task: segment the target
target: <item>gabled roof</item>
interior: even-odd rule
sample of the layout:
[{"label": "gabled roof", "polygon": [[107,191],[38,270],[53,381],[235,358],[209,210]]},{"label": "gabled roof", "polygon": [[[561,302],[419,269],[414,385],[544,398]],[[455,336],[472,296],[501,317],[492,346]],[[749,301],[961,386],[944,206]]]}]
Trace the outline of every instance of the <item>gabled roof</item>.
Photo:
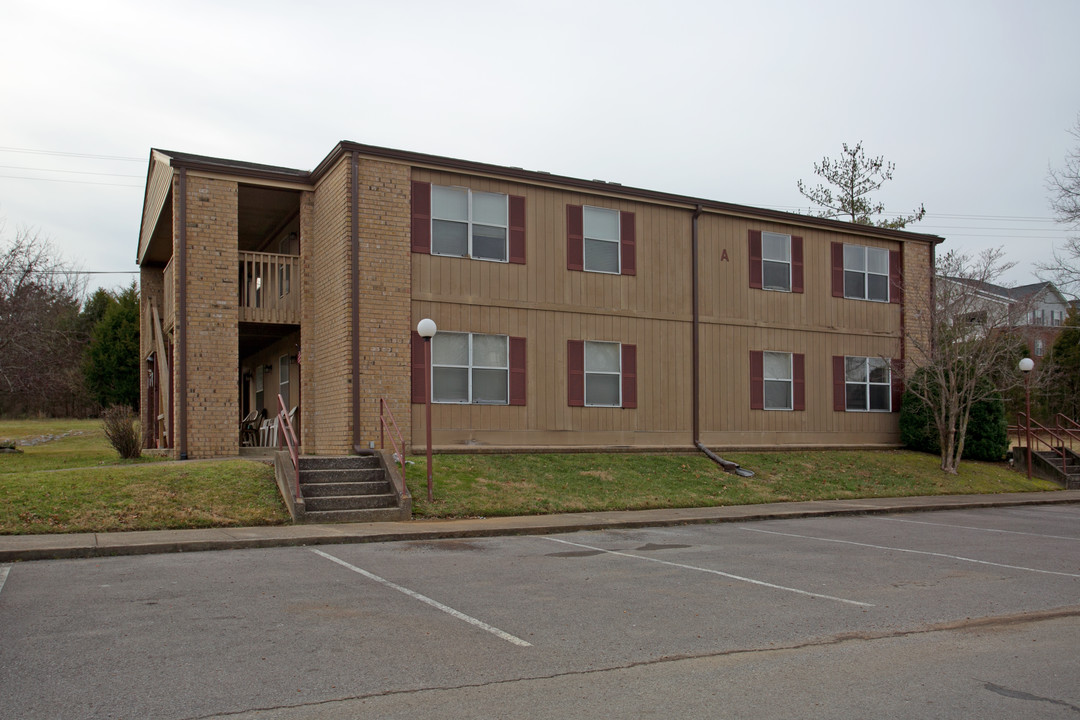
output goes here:
[{"label": "gabled roof", "polygon": [[605,196],[618,196],[650,202],[701,209],[723,214],[765,219],[795,225],[826,228],[841,232],[937,244],[945,240],[940,236],[852,223],[806,215],[741,205],[627,186],[618,183],[576,178],[549,173],[361,144],[342,140],[312,171],[152,148],[145,195],[138,256],[141,261],[168,195],[173,171],[182,168],[274,183],[312,188],[326,172],[350,153],[438,170],[463,172],[521,181],[537,185],[570,188]]},{"label": "gabled roof", "polygon": [[944,279],[964,284],[973,287],[982,294],[996,296],[1002,301],[1016,301],[1032,299],[1045,291],[1051,293],[1065,305],[1070,304],[1052,282],[1044,281],[1010,288],[988,282],[964,278],[949,277],[947,275]]}]

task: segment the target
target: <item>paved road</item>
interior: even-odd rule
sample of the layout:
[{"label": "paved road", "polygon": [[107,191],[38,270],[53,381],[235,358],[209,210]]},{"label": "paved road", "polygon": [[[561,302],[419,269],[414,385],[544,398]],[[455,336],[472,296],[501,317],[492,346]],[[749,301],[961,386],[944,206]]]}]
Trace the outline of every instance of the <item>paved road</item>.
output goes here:
[{"label": "paved road", "polygon": [[1080,506],[1059,505],[882,516],[819,518],[538,536],[347,545],[18,563],[0,569],[0,717],[23,718],[415,718],[718,717],[746,718],[1080,717]]}]

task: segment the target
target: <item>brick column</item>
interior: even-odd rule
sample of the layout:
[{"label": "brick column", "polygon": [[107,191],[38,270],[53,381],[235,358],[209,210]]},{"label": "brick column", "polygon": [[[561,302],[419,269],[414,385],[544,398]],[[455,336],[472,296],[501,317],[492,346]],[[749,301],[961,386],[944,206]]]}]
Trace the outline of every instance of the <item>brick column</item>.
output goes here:
[{"label": "brick column", "polygon": [[386,399],[401,429],[406,447],[411,447],[411,398],[410,333],[413,322],[411,315],[411,260],[410,237],[411,167],[401,164],[363,159],[360,163],[358,245],[360,301],[360,435],[362,439],[379,441],[379,398]]},{"label": "brick column", "polygon": [[[186,318],[177,317],[177,324],[186,321],[186,387],[174,389],[175,406],[186,403],[186,446],[189,459],[237,455],[239,446],[238,325],[238,206],[237,183],[189,175],[186,180],[186,218],[179,217],[181,204],[176,203],[174,214],[174,245],[180,241],[179,222],[186,222],[186,270],[184,278],[177,276],[176,283],[186,281]],[[180,192],[177,182],[173,191]]]}]

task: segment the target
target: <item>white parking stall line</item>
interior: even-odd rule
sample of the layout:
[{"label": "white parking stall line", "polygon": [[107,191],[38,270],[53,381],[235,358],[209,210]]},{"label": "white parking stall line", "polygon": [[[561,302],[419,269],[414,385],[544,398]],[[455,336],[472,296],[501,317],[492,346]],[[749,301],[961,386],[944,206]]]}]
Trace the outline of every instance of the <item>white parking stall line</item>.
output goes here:
[{"label": "white parking stall line", "polygon": [[930,556],[990,566],[1065,577],[1080,578],[1080,574],[1067,573],[1005,564],[942,553],[878,545],[845,540],[807,536],[798,534],[764,530],[757,528],[743,527],[739,529],[754,532],[831,543],[844,544],[889,551]]},{"label": "white parking stall line", "polygon": [[312,552],[361,575],[438,609],[458,619],[469,623],[513,644],[523,647],[532,647],[531,643],[523,640],[428,597],[373,574],[316,548],[307,548]]},{"label": "white parking stall line", "polygon": [[11,566],[9,565],[0,565],[0,592],[2,592],[5,583],[9,573]]},{"label": "white parking stall line", "polygon": [[927,525],[958,529],[962,529],[993,533],[1010,534],[1038,537],[1049,539],[1055,539],[1076,541],[1080,541],[1080,537],[1061,536],[1027,532],[959,525],[922,521],[918,521],[907,519],[883,517],[878,516],[873,519],[896,522]]},{"label": "white parking stall line", "polygon": [[736,575],[717,570],[668,561],[655,558],[601,548],[553,537],[541,536],[542,539],[613,555],[652,562],[678,568],[717,575],[733,580],[816,598],[830,600],[863,607],[874,607],[873,604],[803,590],[779,585],[763,581]]}]

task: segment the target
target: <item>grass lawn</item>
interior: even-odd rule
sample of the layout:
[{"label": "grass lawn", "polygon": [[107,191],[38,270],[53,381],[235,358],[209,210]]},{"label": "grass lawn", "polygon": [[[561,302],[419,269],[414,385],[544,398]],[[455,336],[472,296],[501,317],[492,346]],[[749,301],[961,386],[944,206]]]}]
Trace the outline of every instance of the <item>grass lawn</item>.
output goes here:
[{"label": "grass lawn", "polygon": [[[426,470],[423,456],[414,457],[406,473],[416,517],[465,517],[724,505],[866,497],[1059,490],[1056,484],[1027,478],[1003,464],[964,462],[957,477],[940,473],[937,457],[906,451],[818,451],[724,454],[757,473],[752,479],[725,473],[704,456],[677,454],[583,454],[443,455],[434,457],[435,502],[426,503]],[[21,446],[22,454],[0,454],[0,534],[83,532],[284,524],[290,521],[268,465],[245,460],[166,462],[157,457],[122,462],[109,445],[97,421],[0,421],[0,438],[20,439],[69,434],[34,446]]]},{"label": "grass lawn", "polygon": [[61,533],[284,524],[290,521],[268,465],[244,460],[169,462],[158,456],[122,461],[106,440],[98,420],[43,420],[39,421],[0,421],[0,438],[15,440],[72,433],[35,446],[20,445],[21,454],[0,453],[0,534]]},{"label": "grass lawn", "polygon": [[755,471],[755,478],[744,478],[724,472],[704,456],[617,454],[445,455],[433,457],[435,502],[427,503],[425,458],[417,455],[406,471],[416,517],[498,516],[565,512],[711,506],[848,498],[1037,491],[1061,489],[1054,483],[1027,477],[1002,463],[963,462],[958,476],[947,476],[938,469],[938,457],[899,449],[895,451],[827,451],[760,453],[725,453],[725,457]]}]

